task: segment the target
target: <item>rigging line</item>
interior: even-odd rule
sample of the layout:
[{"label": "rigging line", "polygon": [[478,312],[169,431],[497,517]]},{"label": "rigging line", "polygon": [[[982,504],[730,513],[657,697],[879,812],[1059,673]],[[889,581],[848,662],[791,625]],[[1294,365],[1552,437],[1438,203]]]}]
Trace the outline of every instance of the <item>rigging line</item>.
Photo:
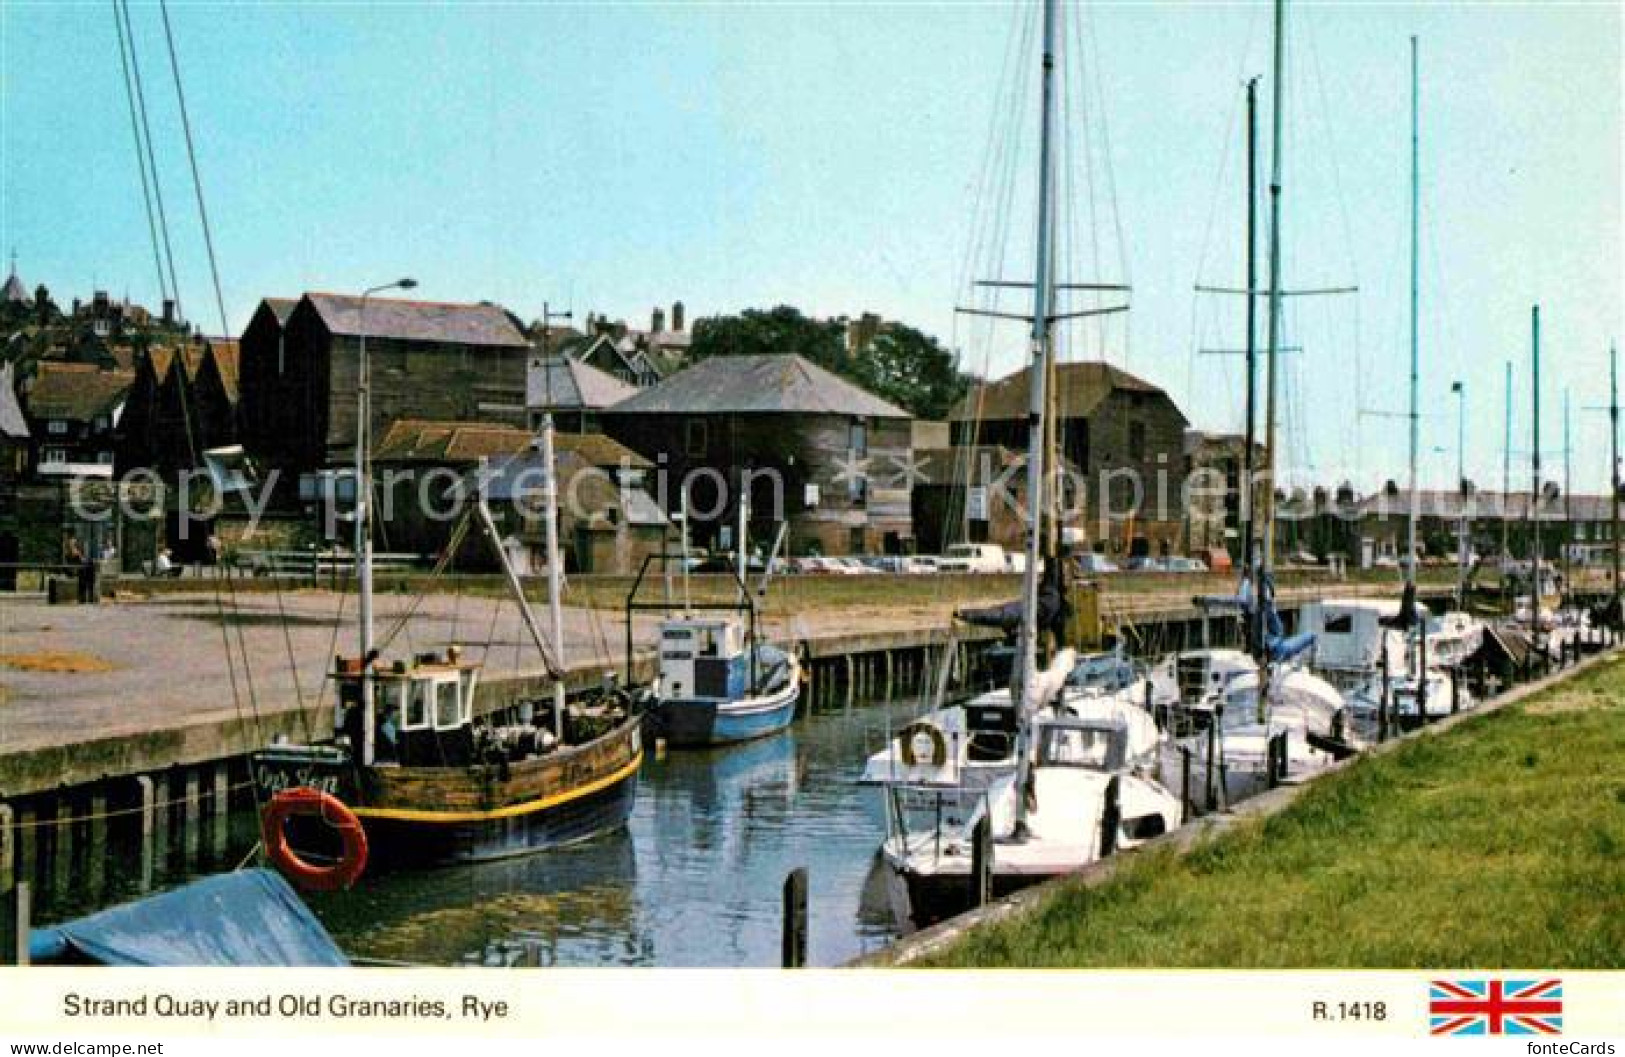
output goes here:
[{"label": "rigging line", "polygon": [[296,654],[288,621],[279,575],[274,568],[272,574],[274,593],[288,659],[289,667],[294,686],[297,708],[305,738],[308,742],[314,737],[313,728],[307,710],[298,667]]},{"label": "rigging line", "polygon": [[[1092,17],[1080,18],[1088,37],[1091,62],[1089,70],[1092,75],[1100,114],[1099,119],[1102,133],[1103,167],[1105,172],[1108,201],[1117,245],[1121,281],[1127,285],[1133,285],[1129,254],[1116,185],[1109,117],[1101,74],[1102,62]],[[1129,360],[1132,348],[1132,313],[1121,321],[1123,337],[1123,355],[1125,364]]]},{"label": "rigging line", "polygon": [[168,266],[171,293],[175,302],[177,317],[184,320],[185,316],[174,260],[166,209],[164,203],[145,97],[133,27],[128,8],[128,0],[116,0],[130,44],[130,64],[134,79],[138,108],[146,143],[147,163],[151,170],[154,199],[156,203],[165,256]]},{"label": "rigging line", "polygon": [[222,338],[231,334],[226,315],[216,257],[199,170],[174,39],[166,0],[158,0],[180,113],[191,173],[194,185],[203,235],[220,318]]},{"label": "rigging line", "polygon": [[134,88],[131,79],[129,56],[124,23],[119,11],[118,0],[112,0],[112,7],[115,19],[123,77],[142,190],[142,195],[161,298],[165,300],[169,298],[168,284],[164,273],[140,127],[136,111]]}]

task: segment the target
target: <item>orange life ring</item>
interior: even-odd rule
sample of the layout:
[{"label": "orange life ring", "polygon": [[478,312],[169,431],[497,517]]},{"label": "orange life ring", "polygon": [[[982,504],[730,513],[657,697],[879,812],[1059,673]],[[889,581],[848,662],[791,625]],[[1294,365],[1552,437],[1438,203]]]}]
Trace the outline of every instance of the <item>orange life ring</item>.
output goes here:
[{"label": "orange life ring", "polygon": [[[299,787],[278,792],[266,807],[262,817],[262,837],[268,858],[280,871],[303,889],[315,891],[328,891],[350,887],[363,874],[368,858],[368,845],[363,827],[354,812],[334,795],[309,787]],[[299,857],[286,841],[286,821],[295,816],[319,816],[339,832],[343,847],[340,859],[331,866],[314,865]]]}]

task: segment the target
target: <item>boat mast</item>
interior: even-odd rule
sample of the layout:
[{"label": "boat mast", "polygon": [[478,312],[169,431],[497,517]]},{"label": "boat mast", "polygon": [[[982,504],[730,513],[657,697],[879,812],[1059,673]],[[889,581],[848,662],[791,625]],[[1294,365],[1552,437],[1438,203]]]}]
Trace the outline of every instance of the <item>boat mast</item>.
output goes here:
[{"label": "boat mast", "polygon": [[1413,599],[1416,585],[1417,533],[1420,506],[1418,489],[1419,403],[1419,119],[1418,93],[1419,89],[1417,39],[1414,35],[1410,38],[1411,46],[1411,172],[1410,319],[1409,468],[1409,509],[1407,523],[1407,555],[1403,567],[1407,597]]},{"label": "boat mast", "polygon": [[1511,557],[1509,538],[1510,521],[1512,513],[1510,496],[1511,478],[1512,398],[1512,364],[1510,360],[1505,362],[1504,430],[1503,453],[1503,487],[1501,507],[1501,560],[1503,589],[1506,583],[1506,569]]},{"label": "boat mast", "polygon": [[[1257,284],[1256,280],[1257,162],[1257,76],[1247,82],[1246,233],[1245,273],[1246,305],[1246,331],[1245,338],[1246,378],[1244,473],[1242,504],[1242,527],[1243,549],[1241,564],[1243,575],[1249,580],[1255,600],[1260,589],[1254,533],[1253,505],[1256,498],[1255,466],[1257,365],[1256,330]],[[1261,606],[1255,606],[1247,633],[1250,647],[1256,658],[1263,644],[1263,614]]]},{"label": "boat mast", "polygon": [[[1281,276],[1282,113],[1284,90],[1284,34],[1285,0],[1275,0],[1272,72],[1272,156],[1271,160],[1267,334],[1267,389],[1265,423],[1265,449],[1262,559],[1258,582],[1254,588],[1255,607],[1260,613],[1261,626],[1265,627],[1262,607],[1268,603],[1267,581],[1272,574],[1274,555],[1274,501],[1277,454],[1276,439],[1277,365],[1280,344]],[[1270,672],[1266,642],[1259,645],[1265,659],[1260,669],[1257,717],[1259,722],[1267,722]]]},{"label": "boat mast", "polygon": [[1540,431],[1540,332],[1539,305],[1534,305],[1531,314],[1532,406],[1532,489],[1529,512],[1532,523],[1531,610],[1532,617],[1537,617],[1542,594],[1541,579],[1542,544],[1540,527],[1541,475]]},{"label": "boat mast", "polygon": [[1620,468],[1618,444],[1619,411],[1617,385],[1617,347],[1610,346],[1610,428],[1612,473],[1611,478],[1611,531],[1612,553],[1612,582],[1613,594],[1611,615],[1616,622],[1619,618],[1619,601],[1621,568],[1620,513]]},{"label": "boat mast", "polygon": [[562,614],[561,565],[557,534],[558,520],[558,485],[554,446],[554,422],[549,410],[543,414],[541,425],[541,456],[543,463],[542,485],[544,504],[546,557],[548,574],[548,595],[555,662],[559,675],[553,682],[554,736],[563,744],[566,698],[563,674],[568,670],[565,652],[565,637]]},{"label": "boat mast", "polygon": [[1053,80],[1057,15],[1057,0],[1044,0],[1042,16],[1041,102],[1034,300],[1030,334],[1028,487],[1026,556],[1017,657],[1011,694],[1019,716],[1017,758],[1015,835],[1019,837],[1025,830],[1030,718],[1040,703],[1033,698],[1037,682],[1038,604],[1042,551],[1042,512],[1046,506],[1048,386],[1052,353],[1053,157],[1051,146],[1054,104]]},{"label": "boat mast", "polygon": [[1016,697],[1024,712],[1028,707],[1027,695],[1035,685],[1037,670],[1037,616],[1042,555],[1041,523],[1046,504],[1046,429],[1052,324],[1053,196],[1053,158],[1052,145],[1054,101],[1053,79],[1057,14],[1056,0],[1044,0],[1041,72],[1041,102],[1034,303],[1030,337],[1029,395],[1028,516],[1021,624],[1018,647]]},{"label": "boat mast", "polygon": [[1570,410],[1569,391],[1566,386],[1563,391],[1564,482],[1563,489],[1565,534],[1562,539],[1560,547],[1560,559],[1565,593],[1567,593],[1570,583],[1569,550],[1572,537],[1572,488],[1570,446]]}]

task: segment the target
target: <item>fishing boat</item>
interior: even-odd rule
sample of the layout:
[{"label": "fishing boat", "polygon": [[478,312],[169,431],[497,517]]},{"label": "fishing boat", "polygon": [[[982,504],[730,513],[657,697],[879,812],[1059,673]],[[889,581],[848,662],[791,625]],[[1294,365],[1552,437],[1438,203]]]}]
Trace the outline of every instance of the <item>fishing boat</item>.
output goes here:
[{"label": "fishing boat", "polygon": [[[473,862],[531,853],[586,839],[624,825],[632,810],[643,753],[640,715],[628,694],[612,685],[581,704],[565,701],[560,566],[555,528],[557,492],[550,416],[544,418],[535,447],[454,490],[465,507],[455,538],[476,521],[503,573],[552,685],[551,699],[524,702],[512,711],[520,720],[504,724],[474,713],[480,668],[456,646],[386,660],[373,638],[371,491],[367,443],[366,356],[361,356],[361,401],[355,469],[360,648],[355,655],[337,657],[331,675],[337,693],[332,736],[306,744],[278,742],[252,755],[252,771],[263,803],[262,826],[268,858],[297,882],[311,889],[352,885],[370,860],[376,868]],[[509,558],[486,498],[490,481],[505,476],[540,481],[545,514],[553,638],[547,643]]]},{"label": "fishing boat", "polygon": [[[659,554],[647,556],[626,598],[626,664],[629,684],[634,663],[632,631],[636,612],[660,609],[667,614],[660,624],[657,676],[648,693],[645,709],[653,732],[671,747],[707,747],[728,745],[778,734],[793,723],[804,677],[799,659],[790,652],[762,640],[754,598],[745,580],[748,570],[746,528],[750,517],[742,496],[740,506],[735,602],[694,603],[688,585],[686,495],[682,524],[683,603],[674,615],[675,598],[650,603],[639,598],[645,575],[653,564],[668,565],[674,556]],[[776,561],[769,559],[758,594],[764,594]]]}]

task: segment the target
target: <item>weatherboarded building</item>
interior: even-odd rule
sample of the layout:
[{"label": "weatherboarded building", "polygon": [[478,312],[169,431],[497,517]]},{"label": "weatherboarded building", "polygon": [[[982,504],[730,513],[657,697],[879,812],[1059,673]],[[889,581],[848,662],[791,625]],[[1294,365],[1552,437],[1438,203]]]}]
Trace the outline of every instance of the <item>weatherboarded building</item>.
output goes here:
[{"label": "weatherboarded building", "polygon": [[291,478],[349,458],[355,444],[359,350],[364,334],[370,366],[373,436],[381,436],[388,423],[403,418],[524,425],[527,357],[531,349],[516,320],[502,308],[488,304],[453,304],[378,298],[362,301],[361,297],[310,292],[289,309],[270,300],[263,302],[241,338],[240,362],[242,443],[263,465]]},{"label": "weatherboarded building", "polygon": [[742,482],[749,483],[752,540],[769,547],[781,521],[789,523],[786,553],[839,555],[912,551],[914,534],[910,503],[911,415],[797,355],[713,356],[600,413],[605,431],[655,463],[655,496],[673,514],[683,507],[685,492],[694,545],[716,548],[731,547]]},{"label": "weatherboarded building", "polygon": [[[1189,421],[1163,389],[1103,361],[1060,363],[1056,368],[1057,439],[1064,458],[1081,477],[1081,495],[1068,522],[1082,531],[1085,540],[1115,553],[1171,553],[1187,547],[1182,497],[1186,473],[1184,434]],[[1026,369],[999,380],[975,386],[951,414],[955,446],[997,445],[1017,451],[1028,451],[1029,389]]]}]

